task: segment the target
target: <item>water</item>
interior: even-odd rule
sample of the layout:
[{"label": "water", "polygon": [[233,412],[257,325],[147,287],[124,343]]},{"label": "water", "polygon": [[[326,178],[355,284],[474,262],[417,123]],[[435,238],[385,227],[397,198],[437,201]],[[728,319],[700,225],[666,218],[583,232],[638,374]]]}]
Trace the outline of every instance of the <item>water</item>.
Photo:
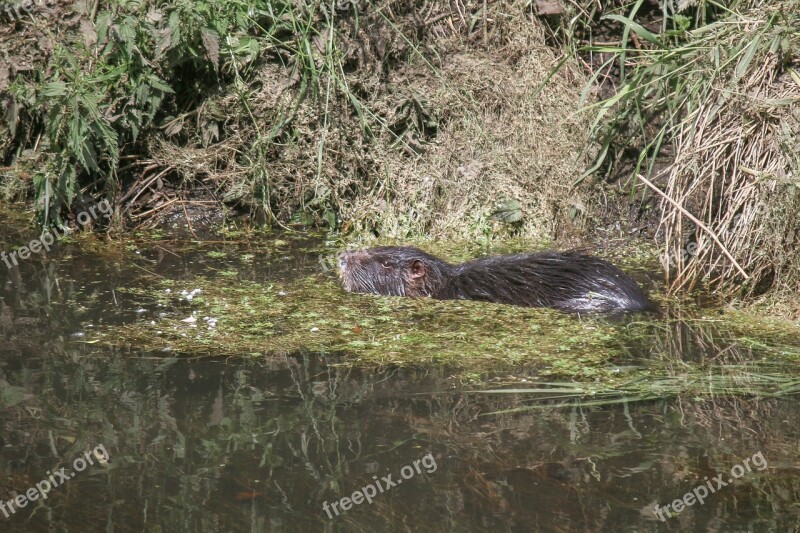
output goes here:
[{"label": "water", "polygon": [[[800,526],[800,404],[795,394],[780,398],[668,396],[664,399],[603,405],[561,406],[556,399],[534,402],[532,394],[488,394],[481,391],[537,378],[534,367],[487,376],[488,384],[471,385],[458,370],[435,366],[408,368],[346,368],[347,354],[297,353],[267,357],[241,356],[186,358],[143,352],[123,341],[115,348],[81,342],[90,326],[135,321],[139,302],[117,289],[152,275],[185,280],[204,273],[233,267],[241,278],[266,282],[303,275],[320,270],[318,241],[290,241],[263,260],[247,261],[247,252],[209,254],[209,246],[179,251],[157,244],[139,247],[136,260],[96,256],[66,245],[46,260],[27,261],[16,271],[0,270],[4,289],[0,313],[0,325],[5,341],[0,351],[0,499],[6,502],[49,480],[58,485],[14,512],[8,502],[0,511],[1,531],[750,531],[797,531]],[[759,356],[757,350],[715,342],[706,331],[684,324],[664,330],[659,350],[681,350],[686,359],[720,365]],[[662,522],[653,512],[694,491],[693,505]],[[344,512],[341,500],[359,490],[371,497]],[[659,356],[639,347],[620,366]]]}]

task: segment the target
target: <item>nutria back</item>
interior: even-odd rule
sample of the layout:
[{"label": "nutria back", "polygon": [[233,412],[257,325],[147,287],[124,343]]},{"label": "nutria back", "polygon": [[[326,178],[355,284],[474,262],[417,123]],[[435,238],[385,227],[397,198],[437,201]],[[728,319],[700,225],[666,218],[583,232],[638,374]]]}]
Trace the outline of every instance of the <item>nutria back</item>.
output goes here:
[{"label": "nutria back", "polygon": [[636,282],[620,269],[605,260],[576,252],[547,252],[497,256],[470,261],[459,265],[452,265],[414,247],[378,247],[356,251],[344,252],[339,259],[340,275],[345,289],[351,292],[370,293],[391,296],[433,297],[439,299],[456,299],[475,300],[531,307],[548,307],[571,312],[611,312],[656,310],[654,306]]}]

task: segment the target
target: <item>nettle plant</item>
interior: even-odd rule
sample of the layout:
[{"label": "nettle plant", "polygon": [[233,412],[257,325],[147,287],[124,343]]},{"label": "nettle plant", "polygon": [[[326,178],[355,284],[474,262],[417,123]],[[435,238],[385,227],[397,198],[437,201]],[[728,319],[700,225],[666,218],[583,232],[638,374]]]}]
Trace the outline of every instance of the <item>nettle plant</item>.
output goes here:
[{"label": "nettle plant", "polygon": [[66,40],[60,36],[46,65],[37,75],[16,78],[9,89],[13,102],[8,122],[14,124],[23,114],[37,127],[27,129],[30,138],[20,141],[39,150],[39,160],[48,162],[32,175],[39,222],[43,225],[60,221],[61,214],[84,192],[112,199],[119,189],[118,176],[120,157],[126,153],[136,153],[138,143],[145,132],[158,126],[157,119],[176,106],[191,107],[197,102],[176,102],[175,93],[186,94],[199,100],[205,89],[218,83],[225,65],[222,57],[256,56],[259,44],[247,34],[256,24],[254,14],[261,12],[259,2],[192,2],[181,0],[165,3],[142,1],[104,2],[96,16],[84,15],[81,34],[76,33]]}]

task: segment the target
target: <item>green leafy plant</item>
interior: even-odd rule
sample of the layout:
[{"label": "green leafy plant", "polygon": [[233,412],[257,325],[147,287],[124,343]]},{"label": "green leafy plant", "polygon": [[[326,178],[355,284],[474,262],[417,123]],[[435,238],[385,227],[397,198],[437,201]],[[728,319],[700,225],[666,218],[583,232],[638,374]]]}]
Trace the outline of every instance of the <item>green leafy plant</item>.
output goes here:
[{"label": "green leafy plant", "polygon": [[193,104],[174,100],[174,87],[178,87],[198,104],[203,88],[217,82],[217,73],[223,65],[221,57],[255,53],[246,34],[258,24],[252,16],[269,3],[175,1],[162,4],[144,1],[113,1],[104,3],[96,16],[84,14],[84,38],[74,35],[66,42],[59,40],[42,76],[19,77],[10,89],[15,101],[33,122],[42,124],[45,141],[42,150],[52,156],[51,162],[34,176],[34,191],[41,223],[58,222],[64,209],[70,207],[81,191],[113,198],[119,192],[118,173],[120,157],[125,153],[135,153],[141,135],[157,126],[157,119],[167,103],[172,108]]}]

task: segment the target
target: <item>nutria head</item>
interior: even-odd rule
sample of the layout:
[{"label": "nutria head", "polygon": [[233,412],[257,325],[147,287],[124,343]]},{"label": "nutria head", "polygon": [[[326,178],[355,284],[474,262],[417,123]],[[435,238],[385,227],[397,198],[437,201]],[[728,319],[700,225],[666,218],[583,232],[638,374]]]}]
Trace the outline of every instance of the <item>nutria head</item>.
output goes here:
[{"label": "nutria head", "polygon": [[452,267],[439,259],[416,248],[410,247],[378,247],[344,252],[339,256],[339,273],[345,290],[358,293],[369,293],[390,296],[435,296],[445,283]]}]

